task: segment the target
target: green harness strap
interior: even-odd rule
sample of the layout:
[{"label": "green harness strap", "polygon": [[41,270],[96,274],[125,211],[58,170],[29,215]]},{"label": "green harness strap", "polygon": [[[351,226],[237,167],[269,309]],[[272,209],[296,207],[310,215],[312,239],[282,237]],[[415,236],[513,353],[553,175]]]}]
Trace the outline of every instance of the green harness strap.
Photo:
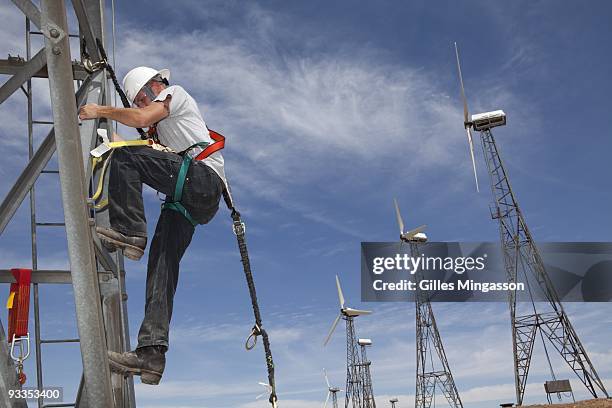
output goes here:
[{"label": "green harness strap", "polygon": [[181,202],[185,181],[189,167],[193,159],[188,153],[192,149],[196,147],[204,148],[210,144],[206,142],[200,142],[191,146],[185,151],[180,169],[178,173],[174,193],[171,198],[166,197],[166,201],[162,204],[162,209],[170,209],[178,212],[186,218],[194,227],[198,225],[198,223],[190,214]]}]

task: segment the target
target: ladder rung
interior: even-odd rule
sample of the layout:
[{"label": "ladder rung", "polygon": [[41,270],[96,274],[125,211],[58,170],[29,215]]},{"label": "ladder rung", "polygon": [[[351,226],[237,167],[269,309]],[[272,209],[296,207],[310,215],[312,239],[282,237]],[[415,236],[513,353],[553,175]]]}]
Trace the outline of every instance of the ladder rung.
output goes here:
[{"label": "ladder rung", "polygon": [[76,338],[78,339],[61,339],[45,340],[41,340],[40,343],[43,344],[48,344],[67,343],[76,343],[80,342],[80,339]]},{"label": "ladder rung", "polygon": [[41,173],[48,174],[59,174],[59,171],[57,170],[42,170]]},{"label": "ladder rung", "polygon": [[35,124],[54,125],[53,124],[55,123],[52,121],[43,121],[33,120],[32,123]]},{"label": "ladder rung", "polygon": [[[30,31],[30,34],[37,35],[43,35],[43,33],[39,31]],[[74,38],[80,38],[80,36],[76,34],[69,34],[69,37]]]},{"label": "ladder rung", "polygon": [[59,223],[36,223],[36,226],[40,226],[55,227],[60,227],[65,226],[65,223],[61,223],[57,222]]}]

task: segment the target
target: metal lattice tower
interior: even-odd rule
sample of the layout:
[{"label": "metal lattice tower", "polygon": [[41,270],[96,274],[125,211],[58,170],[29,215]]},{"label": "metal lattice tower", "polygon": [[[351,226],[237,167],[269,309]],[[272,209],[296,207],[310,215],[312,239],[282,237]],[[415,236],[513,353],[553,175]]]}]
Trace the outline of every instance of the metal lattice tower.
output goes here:
[{"label": "metal lattice tower", "polygon": [[337,391],[333,391],[332,394],[332,404],[333,408],[338,408]]},{"label": "metal lattice tower", "polygon": [[337,392],[340,390],[336,389],[332,391],[331,390],[332,407],[334,408],[338,408],[338,405]]},{"label": "metal lattice tower", "polygon": [[[415,408],[430,408],[435,397],[438,384],[450,407],[457,408],[462,408],[463,406],[450,369],[436,322],[431,304],[422,291],[418,290],[418,283],[421,278],[421,273],[417,272],[416,276],[417,282],[417,288],[415,300],[416,308],[416,340],[417,362]],[[412,257],[418,256],[418,245],[414,242],[409,242]]]},{"label": "metal lattice tower", "polygon": [[349,408],[352,403],[352,408],[365,408],[363,396],[362,374],[361,373],[362,362],[360,356],[357,339],[355,333],[353,316],[342,316],[346,323],[347,357],[346,365],[347,369],[345,400],[345,408]]},{"label": "metal lattice tower", "polygon": [[[72,0],[72,7],[79,23],[79,35],[69,35],[65,2],[57,0],[42,0],[40,9],[29,0],[11,0],[26,16],[26,60],[15,58],[0,61],[0,73],[13,76],[0,87],[0,104],[20,88],[26,94],[28,109],[28,129],[29,161],[13,186],[0,205],[0,235],[11,220],[28,193],[30,197],[34,326],[37,389],[43,388],[42,344],[79,342],[83,372],[75,403],[45,404],[41,398],[37,407],[66,406],[97,408],[122,407],[135,407],[134,392],[132,379],[110,374],[106,350],[124,351],[130,349],[129,340],[123,259],[119,253],[112,255],[105,250],[93,232],[95,225],[108,225],[108,215],[105,211],[98,212],[87,205],[90,165],[89,152],[97,143],[97,127],[104,126],[111,131],[111,122],[86,121],[80,127],[77,122],[77,106],[87,103],[107,104],[107,72],[103,69],[92,72],[86,71],[84,63],[71,63],[69,38],[74,37],[85,40],[92,63],[101,61],[96,39],[104,43],[104,0]],[[40,328],[44,313],[39,307],[39,284],[72,284],[75,299],[78,339],[43,339]],[[70,271],[38,270],[38,249],[41,245],[36,238],[37,229],[44,227],[66,227]],[[65,222],[39,222],[36,213],[35,184],[41,174],[59,174]],[[31,80],[35,77],[48,79],[53,115],[53,121],[38,121],[33,119],[33,101]],[[0,348],[0,366],[0,384],[17,384],[5,346]],[[33,125],[54,125],[35,152],[33,141]],[[31,35],[43,35],[45,46],[31,58]],[[58,170],[47,169],[47,164],[57,151]],[[13,282],[8,270],[0,270],[0,282]],[[7,407],[22,407],[14,399]],[[0,341],[4,342],[4,333],[0,324]],[[75,79],[78,87],[75,104]],[[31,31],[32,23],[40,31]]]},{"label": "metal lattice tower", "polygon": [[[476,186],[478,191],[478,180],[475,163],[471,130],[479,131],[481,138],[483,152],[490,179],[491,192],[495,203],[491,216],[499,221],[501,243],[508,283],[516,283],[520,275],[528,289],[530,303],[525,303],[518,309],[516,292],[510,292],[509,296],[515,377],[515,386],[517,405],[522,405],[536,336],[540,335],[552,377],[555,381],[555,375],[546,344],[552,345],[595,399],[600,395],[609,396],[566,314],[542,260],[511,187],[507,173],[502,161],[491,128],[506,125],[506,114],[501,110],[482,113],[470,116],[465,93],[457,44],[455,42],[455,51],[463,105],[464,123],[470,149]],[[547,301],[536,304],[533,297],[536,290]]]},{"label": "metal lattice tower", "polygon": [[360,339],[358,342],[361,348],[361,369],[362,385],[363,407],[366,408],[376,408],[376,405],[373,390],[371,372],[371,361],[367,357],[366,348],[372,344],[370,339]]},{"label": "metal lattice tower", "polygon": [[538,331],[546,347],[545,338],[556,349],[593,397],[609,396],[569,319],[565,312],[552,283],[546,271],[541,257],[532,237],[514,194],[492,133],[489,127],[480,132],[485,160],[490,177],[492,194],[495,202],[495,209],[491,217],[499,221],[501,242],[508,282],[516,282],[519,276],[524,276],[527,281],[533,277],[547,300],[545,304],[537,304],[533,300],[529,305],[531,311],[525,314],[518,312],[516,294],[512,291],[509,297],[513,345],[517,405],[522,404],[534,346]]},{"label": "metal lattice tower", "polygon": [[[439,384],[444,395],[450,406],[454,408],[462,408],[463,406],[448,363],[439,331],[437,327],[432,307],[429,299],[419,288],[422,272],[418,270],[415,276],[416,290],[415,296],[416,314],[416,356],[417,362],[416,381],[415,408],[430,408],[435,399],[436,393],[436,386]],[[427,225],[423,225],[408,231],[404,230],[405,226],[397,200],[394,199],[395,210],[400,233],[400,242],[408,243],[411,255],[414,259],[419,256],[418,243],[427,242],[427,237],[424,231]],[[397,399],[389,401],[394,405]]]},{"label": "metal lattice tower", "polygon": [[370,314],[370,311],[354,309],[346,306],[344,297],[338,276],[336,276],[336,283],[340,307],[340,312],[334,321],[327,337],[324,342],[324,346],[328,343],[337,325],[342,318],[346,323],[346,363],[347,373],[346,377],[345,408],[352,404],[352,408],[364,408],[369,405],[364,405],[363,370],[363,362],[360,355],[354,325],[354,318],[358,316]]}]

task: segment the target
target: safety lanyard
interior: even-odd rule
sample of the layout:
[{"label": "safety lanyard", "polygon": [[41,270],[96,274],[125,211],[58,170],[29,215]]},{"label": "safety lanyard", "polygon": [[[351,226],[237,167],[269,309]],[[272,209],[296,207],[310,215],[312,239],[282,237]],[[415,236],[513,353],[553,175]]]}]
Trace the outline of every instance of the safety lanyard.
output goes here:
[{"label": "safety lanyard", "polygon": [[[180,213],[195,227],[199,224],[191,215],[181,202],[185,182],[188,170],[193,160],[198,161],[204,160],[212,154],[224,148],[225,142],[225,137],[218,133],[209,129],[210,136],[215,142],[211,144],[204,142],[200,142],[191,146],[183,152],[183,158],[176,182],[174,192],[171,198],[167,197],[165,202],[162,204],[162,208],[176,211]],[[193,159],[189,154],[190,151],[198,146],[204,149]]]}]

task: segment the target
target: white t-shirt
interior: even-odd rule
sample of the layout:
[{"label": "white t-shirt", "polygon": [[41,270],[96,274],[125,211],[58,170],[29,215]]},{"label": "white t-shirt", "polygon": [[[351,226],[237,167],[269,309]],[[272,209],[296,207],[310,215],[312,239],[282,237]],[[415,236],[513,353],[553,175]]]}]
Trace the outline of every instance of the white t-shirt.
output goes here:
[{"label": "white t-shirt", "polygon": [[[208,130],[195,101],[181,86],[177,85],[166,87],[155,99],[155,101],[164,101],[168,95],[172,95],[169,106],[169,115],[157,124],[157,133],[162,144],[170,148],[176,152],[181,152],[193,145],[200,142],[214,143],[214,141],[210,136]],[[204,163],[211,168],[220,176],[227,188],[227,183],[224,168],[224,160],[222,155],[218,150],[203,160]],[[190,150],[189,154],[193,157],[197,156],[202,150],[201,148],[195,148]]]}]

